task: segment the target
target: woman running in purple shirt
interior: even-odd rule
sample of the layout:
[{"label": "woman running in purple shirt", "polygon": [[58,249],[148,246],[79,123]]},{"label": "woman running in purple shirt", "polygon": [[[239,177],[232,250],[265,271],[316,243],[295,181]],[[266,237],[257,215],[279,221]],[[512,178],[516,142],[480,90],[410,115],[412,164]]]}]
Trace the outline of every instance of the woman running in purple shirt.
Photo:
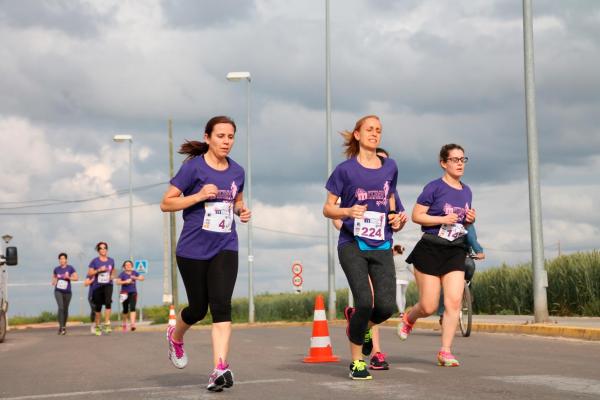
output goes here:
[{"label": "woman running in purple shirt", "polygon": [[208,391],[220,391],[233,385],[233,375],[227,362],[231,332],[231,299],[238,271],[238,239],[235,227],[234,214],[244,223],[250,220],[252,212],[243,203],[244,169],[228,156],[234,144],[236,128],[234,121],[226,116],[216,116],[207,122],[204,133],[204,142],[188,141],[181,146],[179,153],[188,155],[161,201],[161,210],[165,212],[183,211],[184,224],[176,249],[177,262],[186,290],[189,305],[178,314],[175,327],[169,327],[167,334],[169,357],[175,367],[184,368],[187,364],[187,358],[183,346],[184,335],[191,326],[205,318],[209,306],[212,317],[213,371],[209,376]]},{"label": "woman running in purple shirt", "polygon": [[444,172],[443,177],[427,184],[418,198],[412,214],[412,221],[422,226],[423,235],[407,259],[407,263],[414,265],[414,272],[419,290],[419,301],[410,311],[404,314],[398,334],[403,341],[408,337],[417,319],[429,316],[437,310],[441,289],[443,288],[445,309],[442,327],[442,344],[437,356],[438,365],[451,367],[459,366],[459,362],[450,351],[458,322],[464,284],[466,249],[466,237],[468,225],[475,222],[476,214],[472,206],[472,193],[469,187],[461,181],[468,158],[464,154],[464,149],[458,144],[447,144],[440,149],[439,162]]},{"label": "woman running in purple shirt", "polygon": [[[356,123],[353,131],[344,132],[347,160],[337,166],[326,183],[327,197],[323,210],[324,216],[334,220],[342,220],[338,244],[339,261],[346,276],[355,301],[355,308],[346,307],[345,316],[348,322],[347,335],[349,339],[352,359],[349,376],[355,380],[367,380],[372,378],[363,359],[363,352],[369,355],[372,349],[363,350],[366,338],[372,347],[370,328],[387,320],[395,310],[395,272],[392,254],[392,232],[400,230],[408,219],[403,212],[398,213],[395,197],[398,169],[393,159],[376,156],[376,152],[381,140],[381,123],[377,116],[371,115],[362,118]],[[339,207],[335,203],[341,198]]]}]

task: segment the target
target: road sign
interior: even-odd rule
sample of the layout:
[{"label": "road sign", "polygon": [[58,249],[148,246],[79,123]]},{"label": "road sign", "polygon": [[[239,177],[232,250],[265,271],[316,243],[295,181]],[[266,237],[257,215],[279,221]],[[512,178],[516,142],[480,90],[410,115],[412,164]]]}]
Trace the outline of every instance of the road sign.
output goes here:
[{"label": "road sign", "polygon": [[299,287],[302,285],[303,281],[302,277],[298,275],[297,275],[295,276],[294,276],[292,281],[294,286]]},{"label": "road sign", "polygon": [[298,275],[302,274],[303,269],[302,265],[298,262],[297,262],[292,265],[292,271],[294,275]]},{"label": "road sign", "polygon": [[135,260],[134,263],[134,270],[140,274],[146,274],[148,271],[148,260]]}]

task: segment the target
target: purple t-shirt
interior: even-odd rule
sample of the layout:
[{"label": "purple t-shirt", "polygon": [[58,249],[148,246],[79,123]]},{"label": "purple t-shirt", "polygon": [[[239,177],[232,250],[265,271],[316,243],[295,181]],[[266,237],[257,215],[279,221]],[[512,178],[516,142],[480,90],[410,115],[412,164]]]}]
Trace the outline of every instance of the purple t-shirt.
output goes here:
[{"label": "purple t-shirt", "polygon": [[[360,239],[370,246],[377,247],[388,241],[392,241],[392,230],[387,219],[387,215],[390,210],[389,197],[396,194],[396,189],[398,170],[395,161],[390,158],[382,159],[382,168],[374,169],[366,168],[357,161],[355,156],[338,165],[329,178],[325,187],[331,194],[340,197],[340,208],[349,208],[356,204],[367,205],[367,211],[383,213],[385,217],[383,221],[384,229],[384,240],[371,239],[363,236]],[[344,218],[340,231],[338,243],[338,248],[355,240],[354,229],[355,220],[351,218]],[[398,197],[396,211],[405,211]]]},{"label": "purple t-shirt", "polygon": [[[71,293],[71,285],[70,276],[77,271],[75,269],[72,265],[66,265],[65,267],[59,266],[55,267],[53,271],[54,276],[58,279],[57,283],[55,287],[55,290],[65,293]],[[68,272],[68,277],[66,276]]]},{"label": "purple t-shirt", "polygon": [[[232,214],[230,231],[220,231],[218,226],[213,225],[219,218],[211,218],[211,214],[206,217],[205,207],[232,206],[237,194],[243,192],[244,182],[244,172],[243,168],[227,156],[228,166],[227,170],[220,171],[214,169],[207,164],[203,156],[198,156],[184,162],[177,174],[171,179],[170,183],[181,191],[186,196],[197,193],[207,184],[212,184],[218,187],[217,198],[198,203],[183,210],[184,225],[177,245],[176,254],[182,257],[200,260],[208,260],[224,250],[238,251],[238,239]],[[216,209],[216,213],[221,211]]]},{"label": "purple t-shirt", "polygon": [[[134,279],[131,284],[125,284],[121,286],[121,292],[133,293],[137,293],[136,285],[136,281]],[[131,276],[135,276],[135,277],[139,276],[139,273],[135,271],[131,271],[131,275],[129,274],[125,271],[124,271],[119,274],[119,279],[122,280],[127,280],[131,278]]]},{"label": "purple t-shirt", "polygon": [[113,284],[111,277],[112,271],[115,267],[114,259],[108,257],[106,261],[101,261],[98,256],[90,262],[89,267],[97,270],[103,266],[107,266],[107,270],[96,274],[94,281],[91,286],[92,287],[92,291],[96,288],[102,286],[109,285]]},{"label": "purple t-shirt", "polygon": [[[465,184],[461,182],[463,187],[462,189],[456,189],[447,184],[441,177],[427,184],[417,199],[417,204],[429,207],[426,215],[435,216],[444,216],[450,213],[454,213],[458,215],[458,223],[464,224],[466,216],[467,210],[472,207],[472,193],[470,188]],[[441,225],[434,226],[422,226],[421,230],[425,233],[437,235],[441,226]]]}]

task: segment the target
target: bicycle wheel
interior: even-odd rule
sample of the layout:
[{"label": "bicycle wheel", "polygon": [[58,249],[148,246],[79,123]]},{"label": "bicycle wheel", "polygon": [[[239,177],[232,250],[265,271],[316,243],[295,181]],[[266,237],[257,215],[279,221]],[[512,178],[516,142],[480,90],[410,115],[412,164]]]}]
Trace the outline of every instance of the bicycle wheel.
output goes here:
[{"label": "bicycle wheel", "polygon": [[6,315],[4,311],[0,310],[0,342],[1,344],[4,340],[6,334],[7,326]]},{"label": "bicycle wheel", "polygon": [[464,290],[462,300],[460,313],[459,324],[460,329],[463,337],[469,337],[471,332],[472,322],[472,306],[471,295],[469,285],[465,282]]}]

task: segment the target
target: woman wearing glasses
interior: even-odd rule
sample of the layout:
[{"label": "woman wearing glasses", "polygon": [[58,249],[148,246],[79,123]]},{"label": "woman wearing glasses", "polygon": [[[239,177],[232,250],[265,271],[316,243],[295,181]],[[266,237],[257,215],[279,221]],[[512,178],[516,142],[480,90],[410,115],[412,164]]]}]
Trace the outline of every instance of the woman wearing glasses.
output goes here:
[{"label": "woman wearing glasses", "polygon": [[461,181],[468,158],[464,156],[464,150],[459,144],[445,144],[440,150],[439,161],[444,173],[442,177],[427,184],[418,198],[412,214],[412,221],[422,226],[423,236],[407,259],[408,263],[414,265],[414,272],[419,291],[419,301],[410,311],[404,314],[398,334],[403,341],[407,338],[418,318],[426,317],[437,311],[441,288],[443,288],[445,309],[442,327],[442,344],[437,356],[438,364],[442,366],[458,366],[459,362],[451,352],[451,348],[458,321],[461,300],[463,292],[466,251],[465,242],[468,225],[474,223],[476,214],[472,206],[472,193],[469,187]]}]

